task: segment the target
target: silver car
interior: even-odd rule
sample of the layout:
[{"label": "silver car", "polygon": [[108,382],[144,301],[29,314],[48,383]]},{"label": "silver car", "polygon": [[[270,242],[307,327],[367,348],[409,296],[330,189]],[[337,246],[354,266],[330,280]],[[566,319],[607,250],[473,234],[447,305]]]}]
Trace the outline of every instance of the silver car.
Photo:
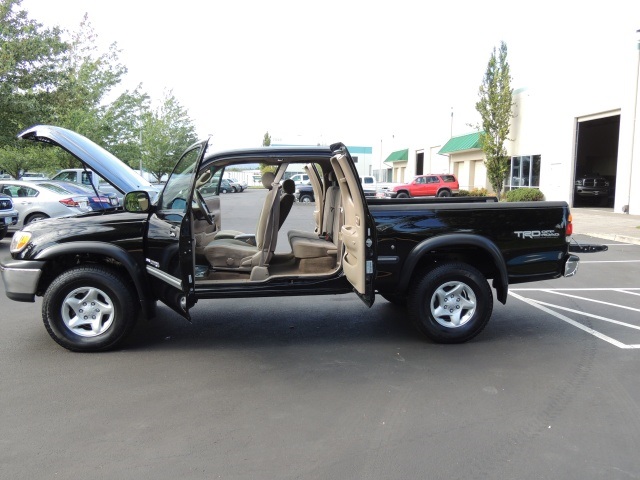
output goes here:
[{"label": "silver car", "polygon": [[34,221],[54,217],[70,216],[91,211],[88,196],[73,194],[61,188],[46,188],[34,182],[0,180],[0,192],[12,197],[14,207],[19,213],[18,224],[10,226],[9,231],[17,230]]}]

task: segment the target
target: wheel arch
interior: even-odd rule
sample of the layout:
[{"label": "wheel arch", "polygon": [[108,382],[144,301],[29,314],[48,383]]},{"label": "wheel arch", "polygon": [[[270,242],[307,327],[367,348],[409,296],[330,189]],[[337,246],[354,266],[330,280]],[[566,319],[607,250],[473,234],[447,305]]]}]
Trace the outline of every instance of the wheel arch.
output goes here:
[{"label": "wheel arch", "polygon": [[461,261],[475,267],[487,278],[493,278],[492,286],[496,290],[498,299],[502,304],[506,303],[509,282],[506,264],[500,250],[495,243],[484,237],[467,234],[449,234],[427,239],[416,245],[408,255],[401,273],[396,292],[403,294],[407,292],[414,275],[441,263],[447,261]]},{"label": "wheel arch", "polygon": [[155,315],[155,301],[148,287],[149,283],[146,279],[146,274],[139,264],[127,251],[118,246],[101,242],[89,242],[75,242],[50,246],[39,252],[33,259],[47,262],[43,270],[43,274],[38,285],[38,291],[44,292],[61,270],[84,263],[99,263],[113,266],[124,271],[135,287],[141,309],[145,317],[149,318]]}]

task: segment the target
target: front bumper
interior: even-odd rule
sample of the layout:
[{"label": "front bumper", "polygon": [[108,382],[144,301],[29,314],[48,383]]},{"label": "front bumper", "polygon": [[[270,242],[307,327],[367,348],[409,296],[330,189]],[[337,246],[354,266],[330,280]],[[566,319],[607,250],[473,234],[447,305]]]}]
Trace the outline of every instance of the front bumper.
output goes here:
[{"label": "front bumper", "polygon": [[34,302],[38,284],[45,262],[34,260],[15,260],[9,256],[3,256],[0,260],[0,271],[4,284],[7,297],[15,301],[28,302]]},{"label": "front bumper", "polygon": [[19,215],[18,211],[14,209],[10,210],[4,210],[0,211],[0,228],[5,226],[7,227],[11,226],[16,225],[18,221]]},{"label": "front bumper", "polygon": [[576,187],[576,194],[579,196],[592,197],[596,196],[601,197],[605,197],[609,195],[609,188],[587,187]]}]

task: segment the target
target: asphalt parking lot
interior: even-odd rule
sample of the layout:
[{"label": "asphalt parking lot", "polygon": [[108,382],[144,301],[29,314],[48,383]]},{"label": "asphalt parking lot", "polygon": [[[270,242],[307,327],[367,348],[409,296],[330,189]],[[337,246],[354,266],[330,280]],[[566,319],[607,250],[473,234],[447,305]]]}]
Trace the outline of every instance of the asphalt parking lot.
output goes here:
[{"label": "asphalt parking lot", "polygon": [[[424,341],[405,320],[405,311],[379,298],[370,310],[353,295],[208,301],[194,306],[191,324],[162,306],[155,322],[142,321],[121,350],[98,354],[77,354],[66,351],[50,339],[40,320],[40,299],[34,304],[13,302],[0,295],[3,334],[0,338],[0,420],[2,427],[0,466],[3,478],[236,479],[274,478],[461,479],[479,478],[530,479],[640,479],[640,275],[640,246],[576,235],[578,242],[608,243],[608,252],[584,255],[576,277],[513,286],[506,306],[496,303],[492,319],[484,332],[467,344],[445,346]],[[223,228],[250,230],[256,214],[248,206],[260,190],[223,196]],[[309,224],[314,205],[295,204],[284,228],[300,228]],[[0,254],[8,251],[9,237],[0,242]]]}]

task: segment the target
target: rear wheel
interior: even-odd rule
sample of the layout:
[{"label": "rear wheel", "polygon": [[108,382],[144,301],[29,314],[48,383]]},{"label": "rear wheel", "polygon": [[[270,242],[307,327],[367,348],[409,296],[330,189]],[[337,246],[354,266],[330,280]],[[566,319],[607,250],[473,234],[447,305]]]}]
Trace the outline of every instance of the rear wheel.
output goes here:
[{"label": "rear wheel", "polygon": [[440,343],[463,343],[474,337],[482,331],[490,319],[493,307],[493,297],[489,286],[483,275],[475,268],[465,263],[454,262],[444,264],[426,273],[422,279],[417,282],[410,292],[408,299],[409,316],[416,328],[433,341]]},{"label": "rear wheel", "polygon": [[440,197],[449,197],[451,196],[451,192],[448,190],[442,190],[438,192],[437,196]]},{"label": "rear wheel", "polygon": [[303,203],[311,203],[312,201],[312,200],[311,196],[307,195],[302,195],[304,196],[301,196],[299,201]]},{"label": "rear wheel", "polygon": [[35,213],[30,215],[25,219],[25,220],[24,224],[27,225],[33,222],[49,218],[49,216],[43,213]]},{"label": "rear wheel", "polygon": [[58,344],[72,351],[91,352],[107,350],[115,347],[126,337],[133,327],[137,318],[137,305],[131,292],[135,290],[119,273],[112,269],[99,265],[80,265],[65,272],[56,278],[51,284],[44,295],[42,309],[43,322],[49,334]]}]

